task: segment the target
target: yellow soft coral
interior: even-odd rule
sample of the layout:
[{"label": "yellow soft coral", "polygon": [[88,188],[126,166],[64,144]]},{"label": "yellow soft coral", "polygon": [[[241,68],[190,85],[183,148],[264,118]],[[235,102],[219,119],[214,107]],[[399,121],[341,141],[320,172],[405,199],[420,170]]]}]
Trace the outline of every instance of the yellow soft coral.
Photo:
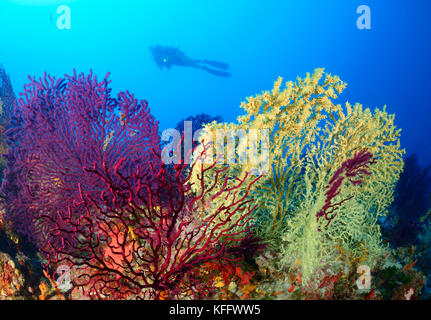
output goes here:
[{"label": "yellow soft coral", "polygon": [[[281,265],[290,267],[299,258],[302,262],[301,266],[305,281],[318,266],[333,261],[337,254],[335,247],[339,241],[354,256],[362,255],[358,243],[368,243],[367,258],[371,263],[381,252],[378,218],[386,214],[388,206],[393,199],[393,188],[403,168],[402,151],[399,140],[400,130],[394,126],[394,116],[387,113],[385,108],[372,111],[359,104],[351,105],[347,103],[343,106],[332,101],[347,87],[338,77],[323,73],[324,69],[316,69],[313,74],[307,74],[305,78],[298,78],[296,82],[288,82],[282,89],[282,77],[277,80],[272,91],[266,91],[240,104],[246,113],[238,117],[238,123],[211,123],[206,125],[200,137],[201,145],[213,144],[209,151],[219,157],[219,162],[229,164],[224,174],[234,183],[235,177],[247,174],[263,174],[262,178],[252,186],[251,193],[259,205],[255,213],[257,234],[270,241],[274,248],[281,248]],[[363,178],[364,182],[359,187],[346,182],[337,198],[353,197],[338,208],[338,215],[327,229],[316,221],[316,214],[324,203],[327,183],[342,163],[364,149],[372,153],[375,161],[370,167],[371,175]],[[257,140],[267,137],[267,143],[258,143],[249,137],[251,132],[258,136]],[[261,156],[257,162],[255,155],[260,152]],[[195,180],[199,175],[199,170],[195,170]],[[213,214],[209,208],[204,214]],[[193,184],[194,189],[199,189],[199,185]],[[209,182],[215,177],[208,177]]]}]

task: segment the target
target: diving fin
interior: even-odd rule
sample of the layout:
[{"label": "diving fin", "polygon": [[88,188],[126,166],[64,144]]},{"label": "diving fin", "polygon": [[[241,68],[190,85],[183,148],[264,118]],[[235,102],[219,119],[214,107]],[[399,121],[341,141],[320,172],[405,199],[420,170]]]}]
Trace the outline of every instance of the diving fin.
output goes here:
[{"label": "diving fin", "polygon": [[231,77],[231,73],[223,71],[211,69],[206,67],[201,67],[201,69],[205,70],[210,73],[217,76],[224,77]]},{"label": "diving fin", "polygon": [[230,66],[226,63],[218,61],[204,60],[202,60],[202,63],[204,63],[217,68],[222,69],[228,69],[229,67]]}]

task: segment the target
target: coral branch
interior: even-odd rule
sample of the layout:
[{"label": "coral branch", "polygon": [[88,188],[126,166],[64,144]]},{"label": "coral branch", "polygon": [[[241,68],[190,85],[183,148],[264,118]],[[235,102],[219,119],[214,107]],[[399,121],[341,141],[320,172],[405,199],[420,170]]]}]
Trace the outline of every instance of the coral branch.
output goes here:
[{"label": "coral branch", "polygon": [[[255,208],[247,193],[240,193],[238,188],[223,188],[217,196],[223,198],[233,194],[232,201],[225,202],[212,216],[201,219],[197,212],[206,209],[202,202],[197,200],[200,196],[193,194],[188,183],[190,174],[189,165],[164,166],[150,173],[158,179],[151,181],[139,165],[128,177],[121,173],[126,160],[122,157],[112,169],[105,165],[103,170],[85,168],[87,173],[105,182],[105,189],[95,196],[80,189],[81,200],[69,206],[67,210],[59,211],[55,217],[44,214],[39,216],[50,231],[52,240],[47,248],[42,250],[50,265],[66,264],[73,269],[76,276],[73,283],[75,287],[82,287],[94,297],[116,299],[132,297],[157,299],[178,298],[189,296],[196,298],[206,297],[210,292],[213,283],[200,283],[196,266],[213,261],[231,263],[241,258],[236,257],[241,250],[250,228],[250,214]],[[74,211],[86,213],[75,219]],[[244,180],[240,180],[238,185],[242,184]]]},{"label": "coral branch", "polygon": [[340,194],[342,184],[346,178],[354,185],[359,185],[363,183],[362,176],[365,175],[371,175],[371,173],[367,167],[375,162],[371,153],[365,150],[362,150],[349,159],[343,162],[341,166],[334,174],[327,185],[326,198],[325,203],[321,210],[316,213],[317,220],[324,216],[327,221],[327,226],[335,217],[337,213],[334,211],[345,202],[353,198],[353,195],[343,199],[339,202],[333,203],[334,198]]}]

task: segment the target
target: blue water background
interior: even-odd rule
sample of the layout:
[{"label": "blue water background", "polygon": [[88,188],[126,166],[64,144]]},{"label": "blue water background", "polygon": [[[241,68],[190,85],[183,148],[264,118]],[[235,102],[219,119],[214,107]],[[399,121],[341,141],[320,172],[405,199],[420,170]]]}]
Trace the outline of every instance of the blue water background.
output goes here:
[{"label": "blue water background", "polygon": [[[421,165],[431,164],[430,126],[431,110],[431,30],[430,26],[431,0],[400,1],[374,0],[169,0],[114,1],[85,0],[0,0],[0,60],[10,75],[16,92],[21,92],[28,75],[41,76],[45,71],[57,76],[72,72],[73,68],[85,73],[92,69],[101,78],[110,71],[114,92],[128,89],[138,97],[147,99],[154,115],[160,122],[161,130],[175,126],[180,119],[200,112],[222,115],[226,121],[233,121],[242,111],[238,106],[246,97],[271,88],[278,75],[290,80],[324,66],[327,72],[338,75],[349,84],[341,101],[358,102],[373,109],[386,104],[389,112],[396,113],[396,124],[402,128],[402,144],[409,153],[418,153]],[[175,67],[170,70],[160,71],[152,59],[148,47],[155,44],[178,46],[191,58],[221,60],[230,64],[233,77],[221,78],[196,69]],[[371,30],[359,30],[356,25],[358,6],[364,4],[371,7]],[[71,13],[71,30],[57,29],[57,7],[62,4],[70,5]]]}]

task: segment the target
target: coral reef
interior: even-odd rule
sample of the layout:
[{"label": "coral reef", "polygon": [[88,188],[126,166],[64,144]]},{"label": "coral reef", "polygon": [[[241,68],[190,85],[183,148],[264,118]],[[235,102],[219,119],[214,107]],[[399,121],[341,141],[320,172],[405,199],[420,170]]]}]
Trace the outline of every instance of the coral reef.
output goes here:
[{"label": "coral reef", "polygon": [[[429,296],[430,242],[431,229],[428,193],[430,184],[428,169],[421,170],[414,155],[403,160],[404,151],[400,145],[400,132],[386,108],[371,110],[359,104],[335,103],[347,85],[338,78],[318,69],[295,82],[278,79],[271,90],[249,98],[240,105],[244,110],[235,123],[225,123],[222,118],[201,114],[183,119],[176,127],[182,134],[184,121],[192,121],[191,134],[201,129],[196,145],[180,163],[164,164],[161,156],[165,150],[158,133],[158,123],[151,114],[146,101],[137,99],[127,91],[112,95],[108,75],[100,81],[91,72],[87,75],[74,73],[57,79],[47,75],[39,79],[32,78],[16,102],[7,74],[0,68],[1,101],[7,105],[2,124],[7,145],[5,180],[1,187],[0,234],[0,299],[160,299],[290,299],[414,300]],[[182,139],[178,144],[168,141],[180,153],[186,148]]]},{"label": "coral reef", "polygon": [[[18,124],[7,131],[9,150],[6,175],[7,179],[3,185],[5,218],[20,234],[27,235],[37,244],[44,258],[45,277],[55,282],[50,274],[59,268],[67,268],[73,277],[72,284],[66,291],[82,289],[87,298],[151,298],[155,299],[192,296],[199,297],[211,288],[211,282],[201,284],[196,277],[198,264],[213,261],[236,260],[235,255],[241,249],[233,243],[245,239],[251,226],[249,214],[255,207],[247,195],[236,192],[245,185],[239,178],[237,187],[224,188],[215,196],[207,197],[204,187],[200,193],[192,193],[189,182],[194,166],[183,165],[167,166],[161,164],[160,148],[157,123],[151,115],[145,101],[138,102],[129,92],[120,92],[115,99],[111,96],[107,78],[100,82],[91,73],[87,76],[74,74],[58,80],[47,75],[41,80],[31,79],[15,109],[14,120]],[[209,201],[230,197],[235,200],[222,202],[217,211],[229,219],[221,224],[217,215],[202,220],[194,213],[206,210]],[[41,297],[46,298],[46,282],[40,284]],[[226,184],[216,179],[213,185]],[[61,291],[66,287],[52,286]],[[212,168],[203,170],[220,170]]]},{"label": "coral reef", "polygon": [[[292,272],[297,269],[302,275],[304,283],[311,279],[313,274],[340,260],[340,252],[335,248],[339,245],[356,259],[365,256],[371,267],[377,257],[383,253],[378,222],[379,217],[385,216],[393,199],[394,186],[402,170],[403,162],[399,139],[400,131],[394,124],[394,115],[390,115],[383,109],[372,112],[358,104],[352,106],[347,102],[344,107],[333,102],[347,85],[338,78],[327,73],[325,77],[323,69],[317,69],[313,75],[308,74],[304,79],[298,78],[297,82],[288,82],[282,90],[282,78],[277,80],[272,91],[266,91],[255,97],[251,97],[241,104],[246,113],[238,118],[238,123],[212,123],[206,125],[200,141],[211,141],[215,146],[215,154],[223,159],[232,159],[226,175],[235,176],[245,172],[256,172],[263,176],[250,191],[252,197],[258,200],[258,209],[254,212],[257,223],[255,231],[259,236],[269,241],[273,249],[279,252],[280,267],[287,267]],[[373,158],[367,169],[369,173],[360,178],[361,184],[345,182],[332,201],[337,204],[336,215],[329,226],[322,220],[316,222],[316,214],[325,208],[327,185],[346,160],[354,158],[359,152],[369,152]],[[268,164],[266,170],[254,162],[256,151],[266,151],[263,143],[256,147],[254,142],[239,133],[254,131],[259,135],[269,137],[266,155],[260,163]],[[237,147],[233,155],[230,149],[219,154],[216,148],[232,138]],[[248,155],[247,161],[241,161],[244,154]],[[220,131],[226,134],[220,138]]]}]

